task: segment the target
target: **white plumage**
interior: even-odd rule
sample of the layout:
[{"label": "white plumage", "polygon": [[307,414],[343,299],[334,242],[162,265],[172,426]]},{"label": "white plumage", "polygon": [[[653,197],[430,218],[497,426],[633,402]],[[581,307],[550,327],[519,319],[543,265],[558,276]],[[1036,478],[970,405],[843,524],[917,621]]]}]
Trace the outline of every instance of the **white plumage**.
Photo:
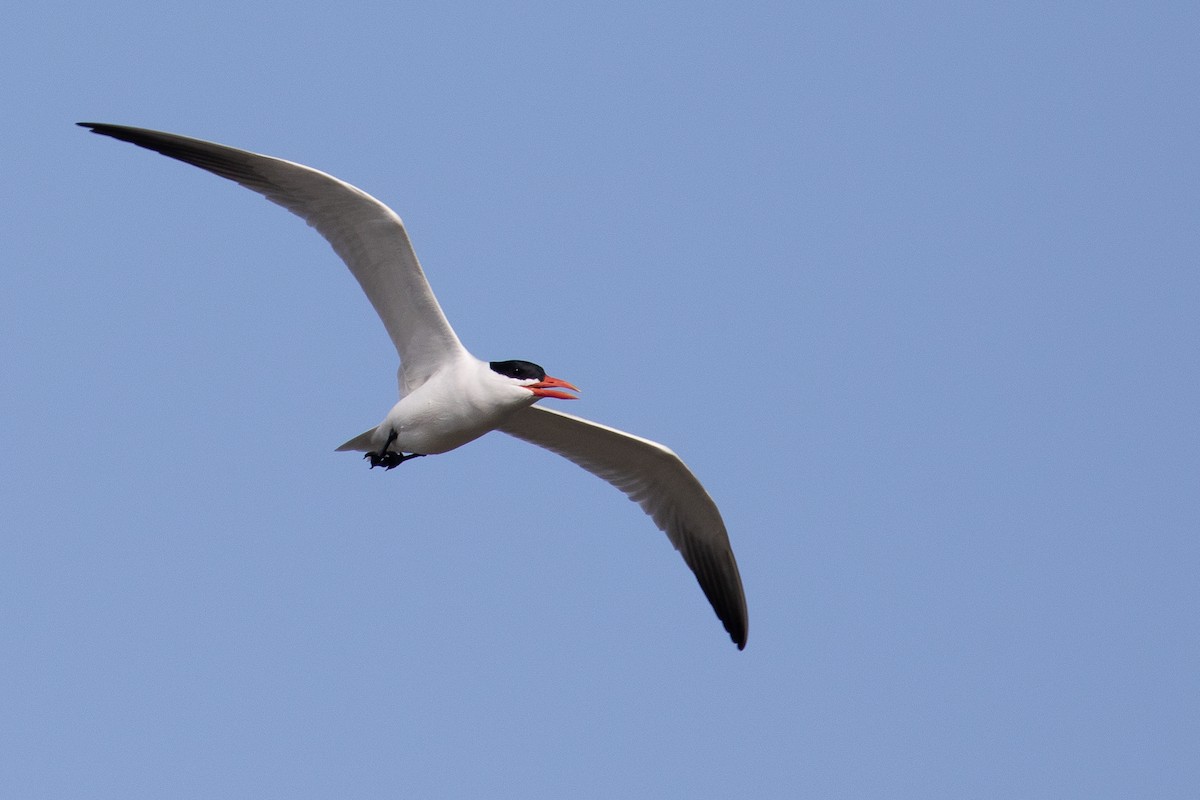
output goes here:
[{"label": "white plumage", "polygon": [[542,398],[575,399],[563,389],[578,391],[569,383],[546,375],[537,365],[525,361],[484,362],[471,355],[461,344],[434,297],[400,218],[384,204],[348,183],[303,165],[174,134],[109,124],[79,123],[95,132],[142,146],[232,180],[299,215],[331,244],[360,284],[384,324],[400,356],[399,399],[381,423],[337,448],[367,452],[373,466],[392,468],[408,458],[447,452],[495,429],[555,452],[620,489],[646,512],[680,552],[736,645],[745,647],[749,622],[740,576],[723,521],[714,502],[677,455],[660,444],[570,415],[533,405]]}]

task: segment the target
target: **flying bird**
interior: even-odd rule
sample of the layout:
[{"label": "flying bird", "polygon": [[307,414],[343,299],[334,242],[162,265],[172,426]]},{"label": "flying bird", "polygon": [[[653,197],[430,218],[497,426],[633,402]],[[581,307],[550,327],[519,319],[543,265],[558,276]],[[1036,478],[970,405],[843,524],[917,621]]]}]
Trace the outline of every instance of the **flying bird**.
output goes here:
[{"label": "flying bird", "polygon": [[575,400],[576,387],[527,360],[483,361],[471,355],[459,341],[433,294],[400,218],[383,203],[346,182],[301,164],[170,133],[103,123],[78,123],[93,132],[144,147],[234,181],[301,217],[329,242],[351,271],[380,317],[400,356],[399,399],[379,424],[344,443],[337,450],[361,451],[371,467],[389,470],[410,459],[449,452],[495,429],[550,450],[610,483],[640,505],[681,554],[734,643],[742,650],[747,642],[748,616],[741,579],[723,520],[713,500],[679,457],[665,445],[535,404],[543,398]]}]

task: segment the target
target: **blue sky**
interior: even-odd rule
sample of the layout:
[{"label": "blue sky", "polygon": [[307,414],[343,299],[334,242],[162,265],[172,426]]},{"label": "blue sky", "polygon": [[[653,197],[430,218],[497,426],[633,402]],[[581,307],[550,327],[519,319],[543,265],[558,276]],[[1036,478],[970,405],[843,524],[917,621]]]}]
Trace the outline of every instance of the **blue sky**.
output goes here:
[{"label": "blue sky", "polygon": [[[1197,414],[1200,283],[1200,59],[1192,4],[583,4],[217,3],[182,8],[146,3],[28,5],[8,11],[1,36],[5,266],[0,271],[4,460],[0,494],[0,795],[25,798],[586,797],[1195,797],[1200,790],[1200,588],[1200,425]],[[360,185],[402,214],[438,297],[465,344],[484,359],[530,358],[585,390],[569,411],[667,443],[686,459],[721,507],[741,566],[751,615],[748,649],[733,648],[679,557],[634,505],[572,465],[500,435],[384,473],[332,448],[380,419],[394,401],[395,352],[353,280],[322,240],[283,210],[204,172],[73,127],[78,119],[150,126],[296,160]]]}]

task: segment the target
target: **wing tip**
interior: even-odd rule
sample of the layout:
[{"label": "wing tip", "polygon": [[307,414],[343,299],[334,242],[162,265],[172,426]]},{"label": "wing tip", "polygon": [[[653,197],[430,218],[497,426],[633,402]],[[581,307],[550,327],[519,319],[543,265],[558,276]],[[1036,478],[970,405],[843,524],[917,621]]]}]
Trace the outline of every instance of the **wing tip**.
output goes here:
[{"label": "wing tip", "polygon": [[740,652],[745,648],[748,638],[748,611],[740,574],[731,548],[714,554],[709,548],[685,545],[679,549],[715,614]]},{"label": "wing tip", "polygon": [[744,614],[741,617],[736,619],[735,624],[726,624],[726,629],[739,652],[745,649],[748,638],[748,621]]},{"label": "wing tip", "polygon": [[159,132],[133,127],[107,123],[85,122],[77,122],[76,125],[82,127],[95,134],[102,135],[147,147],[146,143],[152,135]]}]

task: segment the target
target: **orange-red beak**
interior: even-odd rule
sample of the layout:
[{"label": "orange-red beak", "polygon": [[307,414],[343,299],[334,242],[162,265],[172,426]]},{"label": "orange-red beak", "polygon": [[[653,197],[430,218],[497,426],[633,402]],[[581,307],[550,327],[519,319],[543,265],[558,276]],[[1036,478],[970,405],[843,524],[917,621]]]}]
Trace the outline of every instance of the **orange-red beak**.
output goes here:
[{"label": "orange-red beak", "polygon": [[563,380],[556,378],[547,375],[541,380],[526,387],[537,397],[545,397],[568,400],[573,399],[578,399],[577,397],[562,391],[556,391],[551,387],[557,387],[577,392],[581,391],[573,385]]}]

